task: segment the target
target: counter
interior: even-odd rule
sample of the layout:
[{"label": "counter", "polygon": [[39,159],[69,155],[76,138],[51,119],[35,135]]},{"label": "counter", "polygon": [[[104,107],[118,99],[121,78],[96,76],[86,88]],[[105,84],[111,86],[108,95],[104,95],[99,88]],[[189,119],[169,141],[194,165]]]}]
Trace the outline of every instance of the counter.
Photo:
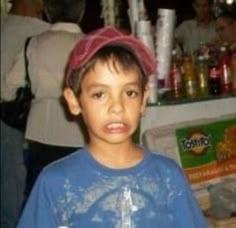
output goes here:
[{"label": "counter", "polygon": [[159,127],[163,127],[167,125],[175,124],[188,121],[193,121],[201,119],[211,118],[215,118],[219,117],[223,115],[236,115],[236,97],[228,97],[224,98],[212,100],[208,100],[196,102],[180,104],[172,105],[149,106],[143,114],[140,125],[140,137],[147,129]]}]

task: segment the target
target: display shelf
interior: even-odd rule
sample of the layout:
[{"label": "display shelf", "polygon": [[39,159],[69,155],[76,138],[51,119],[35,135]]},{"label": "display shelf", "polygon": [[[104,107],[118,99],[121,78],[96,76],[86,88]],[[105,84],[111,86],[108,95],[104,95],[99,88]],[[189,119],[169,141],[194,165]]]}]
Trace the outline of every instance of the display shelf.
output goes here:
[{"label": "display shelf", "polygon": [[219,100],[227,98],[236,97],[236,92],[235,94],[225,95],[219,95],[203,97],[191,98],[187,98],[173,99],[168,92],[166,93],[161,95],[158,100],[157,103],[153,104],[148,104],[148,106],[161,106],[172,105],[176,105],[192,103],[204,101]]},{"label": "display shelf", "polygon": [[168,104],[162,105],[156,105],[148,106],[141,119],[140,128],[140,137],[145,130],[152,128],[166,126],[172,124],[182,123],[188,121],[193,121],[203,119],[215,118],[220,117],[224,115],[236,115],[236,96],[231,96],[229,97],[221,97],[217,99],[210,99],[191,102],[186,103],[181,103],[173,105]]}]

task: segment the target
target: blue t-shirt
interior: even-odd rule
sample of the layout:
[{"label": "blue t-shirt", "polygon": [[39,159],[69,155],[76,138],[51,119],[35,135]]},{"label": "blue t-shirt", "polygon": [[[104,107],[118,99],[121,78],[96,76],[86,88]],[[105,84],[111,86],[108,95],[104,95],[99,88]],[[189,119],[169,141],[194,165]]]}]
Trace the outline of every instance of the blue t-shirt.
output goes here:
[{"label": "blue t-shirt", "polygon": [[125,169],[112,169],[104,166],[97,162],[90,154],[87,149],[83,149],[50,165],[44,169],[37,180],[35,185],[18,224],[17,228],[57,228],[61,227],[76,228],[153,228],[206,228],[207,224],[190,189],[189,185],[180,167],[173,161],[165,157],[146,151],[144,160],[134,167]]}]

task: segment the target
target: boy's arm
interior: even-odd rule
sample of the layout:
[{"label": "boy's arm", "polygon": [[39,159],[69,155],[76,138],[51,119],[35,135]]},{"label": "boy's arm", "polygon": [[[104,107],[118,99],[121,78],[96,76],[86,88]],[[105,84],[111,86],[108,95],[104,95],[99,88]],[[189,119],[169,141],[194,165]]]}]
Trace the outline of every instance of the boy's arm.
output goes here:
[{"label": "boy's arm", "polygon": [[46,176],[45,177],[42,173],[37,180],[28,200],[24,209],[21,217],[17,226],[17,228],[30,228],[28,227],[37,228],[48,228],[57,227],[57,221],[53,208],[53,204],[52,200],[50,196],[50,186],[47,184],[50,183]]}]

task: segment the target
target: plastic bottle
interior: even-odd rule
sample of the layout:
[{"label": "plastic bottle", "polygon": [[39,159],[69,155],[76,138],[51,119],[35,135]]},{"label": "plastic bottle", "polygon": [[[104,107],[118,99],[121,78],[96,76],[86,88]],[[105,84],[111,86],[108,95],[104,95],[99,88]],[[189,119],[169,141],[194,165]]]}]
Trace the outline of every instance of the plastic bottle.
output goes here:
[{"label": "plastic bottle", "polygon": [[185,93],[187,98],[196,98],[198,95],[197,80],[196,76],[195,69],[194,65],[190,56],[185,56],[183,62],[184,78],[183,76],[184,80]]},{"label": "plastic bottle", "polygon": [[233,92],[233,86],[232,75],[231,71],[230,62],[231,58],[229,53],[225,45],[220,47],[219,61],[221,78],[221,88],[222,94],[232,94]]},{"label": "plastic bottle", "polygon": [[208,95],[208,66],[203,55],[199,55],[197,59],[197,66],[196,70],[198,82],[198,95],[201,97],[207,97]]},{"label": "plastic bottle", "polygon": [[174,50],[173,48],[172,53],[171,67],[170,72],[170,86],[171,94],[174,99],[179,99],[183,97],[183,81],[181,72],[180,67],[180,63],[177,56],[177,52],[175,48]]},{"label": "plastic bottle", "polygon": [[210,64],[209,71],[209,94],[213,96],[218,95],[222,94],[221,93],[221,82],[220,71],[218,65],[212,64],[211,66]]},{"label": "plastic bottle", "polygon": [[233,92],[236,93],[236,52],[232,54],[231,61],[231,71],[232,75],[233,87]]},{"label": "plastic bottle", "polygon": [[212,53],[208,62],[208,67],[209,71],[208,75],[208,79],[209,95],[213,96],[217,96],[221,94],[221,82],[220,71],[218,58],[218,54],[214,53],[214,54]]}]

